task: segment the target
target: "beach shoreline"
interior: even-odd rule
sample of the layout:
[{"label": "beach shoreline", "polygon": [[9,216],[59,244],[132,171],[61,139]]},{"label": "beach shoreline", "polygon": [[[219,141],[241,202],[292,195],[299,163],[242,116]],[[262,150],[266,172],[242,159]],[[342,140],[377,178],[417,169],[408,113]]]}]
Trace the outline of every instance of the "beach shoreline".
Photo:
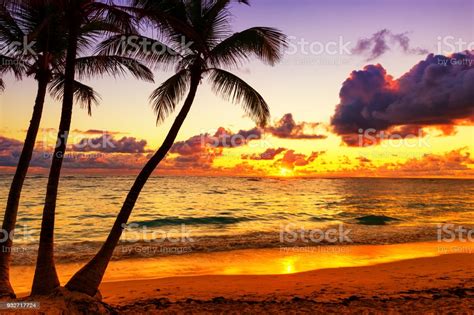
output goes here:
[{"label": "beach shoreline", "polygon": [[[121,313],[148,312],[209,312],[213,310],[224,312],[237,308],[251,312],[259,312],[267,309],[283,313],[290,310],[313,311],[321,312],[334,309],[342,313],[355,310],[366,311],[373,305],[377,309],[385,307],[402,312],[409,311],[408,305],[412,304],[413,309],[429,311],[438,308],[452,312],[455,304],[461,311],[472,312],[474,305],[474,243],[456,243],[420,242],[391,245],[363,245],[333,246],[334,251],[328,251],[329,247],[296,247],[292,251],[279,249],[241,250],[225,252],[191,254],[183,256],[142,259],[130,259],[111,262],[100,289],[103,301]],[[19,297],[25,297],[29,294],[25,288],[29,285],[32,268],[23,266],[14,266],[12,272]],[[80,264],[57,265],[62,285],[79,268]],[[48,308],[51,303],[45,300],[40,309]],[[17,282],[23,274],[23,287]]]},{"label": "beach shoreline", "polygon": [[[329,313],[348,314],[356,313],[369,314],[386,314],[391,312],[405,314],[436,313],[471,314],[474,310],[474,254],[460,254],[452,253],[430,257],[414,258],[363,266],[351,267],[329,268],[289,274],[267,275],[209,275],[111,281],[102,282],[100,289],[103,302],[112,313],[125,314],[174,314],[178,313],[203,314],[227,313],[237,310],[248,313],[299,314]],[[61,299],[48,297],[44,299],[26,298],[26,301],[39,301],[41,305],[39,310],[22,312],[26,314],[39,313],[60,314],[65,306]]]},{"label": "beach shoreline", "polygon": [[426,312],[469,314],[474,311],[474,254],[447,254],[435,257],[417,258],[367,266],[324,269],[288,275],[259,275],[180,277],[150,280],[141,280],[103,283],[101,290],[105,302],[113,306],[121,313],[148,312],[173,313],[173,312],[210,313],[228,312],[237,309],[248,312],[264,311],[274,313],[298,312],[303,313],[331,311],[341,313],[367,312],[384,313],[395,311],[403,313]]}]

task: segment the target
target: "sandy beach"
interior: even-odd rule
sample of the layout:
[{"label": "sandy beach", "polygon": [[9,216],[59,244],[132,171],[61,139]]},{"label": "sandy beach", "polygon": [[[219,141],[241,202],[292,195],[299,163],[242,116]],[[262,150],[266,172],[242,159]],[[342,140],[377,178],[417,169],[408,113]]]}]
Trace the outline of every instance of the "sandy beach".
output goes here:
[{"label": "sandy beach", "polygon": [[345,313],[418,313],[440,313],[471,314],[474,310],[474,266],[472,254],[452,254],[437,257],[413,259],[362,267],[354,267],[327,269],[288,275],[242,276],[217,276],[179,277],[151,280],[111,282],[105,283],[100,287],[105,301],[112,305],[121,313],[161,312],[166,313],[224,313],[231,312],[237,308],[242,312],[254,313],[264,311],[271,313],[291,313],[298,314],[316,312]]},{"label": "sandy beach", "polygon": [[[261,250],[248,250],[147,259],[131,259],[112,262],[100,290],[103,302],[110,306],[112,311],[121,314],[154,313],[227,313],[237,309],[241,312],[293,313],[298,314],[319,312],[350,313],[359,312],[394,313],[442,313],[471,314],[474,310],[474,246],[470,243],[447,243],[428,242],[388,245],[364,245],[317,248],[304,248]],[[31,281],[29,267],[14,267],[17,289]],[[66,307],[59,307],[52,298],[40,302],[42,307],[35,312],[53,313]],[[66,264],[58,267],[63,284],[75,270],[77,264]],[[28,296],[26,291],[20,295]]]}]

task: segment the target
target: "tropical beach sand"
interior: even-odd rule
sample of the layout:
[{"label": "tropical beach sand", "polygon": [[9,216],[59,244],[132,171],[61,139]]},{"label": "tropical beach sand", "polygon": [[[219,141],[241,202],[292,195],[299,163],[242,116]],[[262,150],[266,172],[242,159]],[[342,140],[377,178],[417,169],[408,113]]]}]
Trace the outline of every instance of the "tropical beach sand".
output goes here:
[{"label": "tropical beach sand", "polygon": [[474,310],[474,254],[452,254],[437,257],[413,259],[364,267],[351,267],[319,270],[289,275],[233,276],[208,276],[171,278],[151,280],[113,282],[105,283],[100,287],[105,301],[114,306],[121,313],[141,313],[148,312],[179,313],[183,312],[198,313],[231,313],[236,311],[250,313],[264,312],[275,313],[312,313],[316,312],[351,313],[385,313],[391,311],[403,313],[437,313],[472,314]]},{"label": "tropical beach sand", "polygon": [[[296,252],[277,250],[248,250],[143,260],[124,260],[112,262],[100,289],[103,301],[112,307],[114,312],[127,314],[142,313],[231,313],[236,311],[250,313],[266,312],[295,314],[321,312],[346,313],[385,313],[391,311],[402,313],[441,313],[472,314],[474,310],[474,244],[449,243],[441,244],[432,242],[391,245],[368,245],[346,246],[337,253],[321,249]],[[59,299],[40,300],[41,308],[36,313],[59,314],[68,307],[58,304]],[[58,268],[64,283],[77,266],[61,264]],[[13,273],[22,272],[26,277],[28,270],[15,267]],[[171,274],[184,276],[164,276]]]}]

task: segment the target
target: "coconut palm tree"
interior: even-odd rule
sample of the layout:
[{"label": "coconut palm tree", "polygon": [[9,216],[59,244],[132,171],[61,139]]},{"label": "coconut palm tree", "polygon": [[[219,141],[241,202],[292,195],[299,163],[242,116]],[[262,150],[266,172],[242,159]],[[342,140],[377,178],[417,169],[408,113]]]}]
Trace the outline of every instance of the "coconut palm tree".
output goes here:
[{"label": "coconut palm tree", "polygon": [[[286,41],[286,36],[276,29],[265,27],[254,27],[232,35],[230,31],[230,16],[229,7],[232,0],[192,0],[188,1],[177,1],[178,5],[173,8],[172,14],[181,21],[181,25],[161,28],[163,37],[168,38],[168,44],[160,43],[156,40],[145,38],[149,43],[153,42],[164,48],[159,55],[148,53],[142,49],[126,49],[123,38],[113,37],[104,42],[102,46],[102,53],[114,53],[121,49],[138,58],[143,58],[150,62],[163,63],[167,64],[177,62],[176,73],[159,86],[150,96],[159,123],[175,110],[178,103],[187,93],[184,103],[162,145],[140,172],[126,198],[107,239],[93,259],[74,275],[66,286],[70,290],[82,292],[92,296],[96,293],[105,271],[141,191],[149,177],[170,150],[191,107],[202,79],[207,76],[215,92],[227,99],[241,104],[248,115],[261,125],[265,125],[269,117],[269,108],[261,95],[242,79],[224,68],[235,68],[254,56],[272,66],[281,59]],[[153,15],[153,1],[141,1],[149,12],[148,18],[152,21],[160,20],[161,16],[155,19]]]},{"label": "coconut palm tree", "polygon": [[[0,56],[0,74],[13,73],[17,79],[27,76],[32,76],[36,79],[38,86],[36,99],[32,117],[16,171],[10,189],[2,227],[11,236],[0,244],[0,296],[4,295],[15,296],[9,280],[9,268],[13,238],[21,192],[33,152],[40,123],[47,89],[54,98],[61,99],[64,93],[65,71],[64,67],[67,43],[67,30],[65,26],[65,17],[63,4],[57,1],[43,0],[28,0],[9,4],[4,3],[0,7],[0,40],[2,47],[6,47]],[[122,56],[102,55],[104,56],[87,56],[74,59],[77,64],[75,71],[78,78],[82,79],[97,75],[109,74],[114,76],[124,74],[127,70],[137,78],[153,82],[153,75],[148,68],[136,60]],[[121,30],[105,19],[95,19],[94,21],[81,27],[78,32],[79,43],[78,48],[86,51],[91,40],[105,30],[111,31],[114,29]],[[91,114],[92,104],[98,104],[98,96],[92,88],[74,79],[73,84],[73,98]]]},{"label": "coconut palm tree", "polygon": [[[4,48],[0,57],[0,73],[4,74],[9,72],[14,74],[17,79],[21,79],[25,75],[34,77],[37,82],[37,94],[32,116],[17,168],[13,178],[7,201],[2,228],[9,236],[1,243],[0,258],[0,295],[14,295],[9,279],[9,267],[13,237],[21,192],[32,155],[42,115],[43,107],[48,85],[53,78],[53,72],[56,77],[60,72],[54,66],[63,58],[64,44],[64,31],[59,20],[58,10],[43,1],[26,1],[14,7],[3,4],[0,8],[0,42]],[[91,93],[85,102],[89,103],[96,101],[95,94]],[[28,48],[25,44],[25,40],[35,44]]]},{"label": "coconut palm tree", "polygon": [[[93,60],[89,59],[78,60],[77,56],[81,51],[81,47],[92,47],[98,35],[122,32],[136,33],[134,17],[129,13],[123,10],[111,0],[105,2],[98,0],[60,0],[64,10],[67,33],[67,38],[64,74],[60,85],[63,89],[62,108],[56,146],[53,156],[49,174],[43,212],[38,253],[31,295],[46,295],[51,293],[59,286],[59,282],[54,261],[54,233],[55,213],[60,174],[65,152],[71,123],[75,86],[75,76],[78,71],[87,76],[95,73],[100,74],[113,72],[113,66],[120,60],[131,62],[132,58],[121,56],[115,56],[111,59],[100,56]],[[153,79],[151,72],[140,64],[140,67],[136,68],[131,72],[135,77],[152,81]],[[89,30],[92,36],[83,36],[84,30]]]}]

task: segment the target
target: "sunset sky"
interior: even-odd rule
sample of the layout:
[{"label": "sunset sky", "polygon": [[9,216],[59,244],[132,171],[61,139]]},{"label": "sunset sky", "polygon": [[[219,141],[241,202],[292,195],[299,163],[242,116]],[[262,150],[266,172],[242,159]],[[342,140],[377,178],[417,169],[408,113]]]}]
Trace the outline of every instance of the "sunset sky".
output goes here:
[{"label": "sunset sky", "polygon": [[[216,96],[205,80],[200,87],[197,98],[172,150],[157,173],[172,174],[268,176],[380,176],[413,177],[474,177],[473,139],[474,135],[474,0],[437,1],[339,0],[314,1],[260,0],[251,2],[251,6],[235,6],[233,27],[235,32],[253,26],[271,26],[279,29],[289,36],[290,43],[282,63],[272,67],[256,62],[249,63],[235,72],[253,86],[265,98],[271,109],[272,123],[264,129],[257,129],[241,108]],[[171,72],[156,71],[155,84],[139,82],[129,76],[117,79],[106,77],[87,81],[102,96],[100,106],[94,108],[92,117],[76,105],[72,123],[70,144],[87,143],[86,139],[106,138],[112,146],[96,149],[86,145],[71,146],[65,162],[65,172],[73,173],[136,174],[162,142],[175,116],[158,126],[148,98],[153,89],[170,76]],[[29,78],[20,82],[5,76],[6,90],[0,97],[0,172],[10,172],[14,170],[32,111],[36,90],[35,80]],[[32,172],[47,173],[50,158],[45,153],[51,152],[59,122],[60,102],[47,98],[36,152],[32,162]],[[378,141],[367,147],[359,146],[358,130],[373,128],[390,136],[416,133],[416,138],[394,141]],[[321,44],[329,48],[320,52]],[[429,54],[449,56],[440,58]]]}]

